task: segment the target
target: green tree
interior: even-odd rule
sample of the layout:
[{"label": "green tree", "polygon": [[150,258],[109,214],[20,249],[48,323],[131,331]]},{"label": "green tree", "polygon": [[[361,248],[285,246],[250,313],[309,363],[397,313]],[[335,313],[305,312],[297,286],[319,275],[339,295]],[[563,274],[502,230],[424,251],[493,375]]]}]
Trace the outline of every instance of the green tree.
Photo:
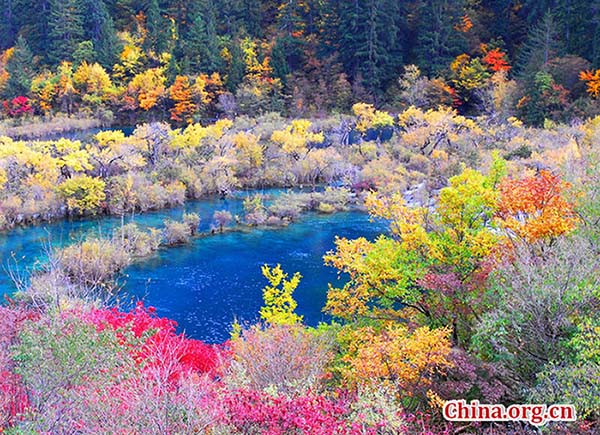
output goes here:
[{"label": "green tree", "polygon": [[537,72],[545,68],[550,60],[561,55],[564,51],[564,47],[559,26],[555,18],[551,13],[547,13],[537,26],[533,27],[529,34],[526,42],[520,49],[516,65],[516,70],[519,77],[525,80],[532,80]]},{"label": "green tree", "polygon": [[339,2],[337,13],[338,18],[337,27],[337,38],[340,57],[349,76],[356,80],[362,78],[363,84],[372,96],[376,94],[390,80],[396,78],[397,68],[401,63],[403,55],[402,45],[403,33],[405,29],[404,15],[399,2],[391,0],[358,0],[351,2]]},{"label": "green tree", "polygon": [[69,61],[73,59],[73,54],[76,50],[79,43],[83,41],[85,37],[84,24],[84,13],[81,0],[50,0],[49,31],[49,35],[51,39],[51,45],[48,57],[51,62],[57,64],[61,61],[65,60]]},{"label": "green tree", "polygon": [[219,55],[219,42],[217,37],[215,8],[214,3],[210,0],[205,0],[197,4],[191,14],[190,19],[190,25],[184,36],[183,49],[182,55],[186,58],[186,64],[189,73],[197,73],[202,72],[211,73],[220,70],[221,66],[221,59]]},{"label": "green tree", "polygon": [[4,50],[14,45],[17,33],[15,2],[14,0],[0,0],[0,50]]},{"label": "green tree", "polygon": [[446,68],[453,58],[467,50],[464,34],[456,29],[464,15],[464,0],[420,0],[417,7],[417,17],[410,27],[417,35],[414,51],[419,67],[425,72],[435,74]]},{"label": "green tree", "polygon": [[15,21],[18,33],[21,36],[26,40],[33,54],[37,56],[47,57],[50,44],[49,29],[50,4],[51,0],[14,0],[14,5]]},{"label": "green tree", "polygon": [[22,95],[26,95],[29,93],[32,79],[34,75],[34,67],[33,56],[26,41],[23,37],[19,37],[14,48],[14,52],[12,58],[7,62],[6,69],[9,76],[4,89],[4,96],[11,97]]},{"label": "green tree", "polygon": [[148,0],[145,10],[146,16],[146,27],[147,33],[143,47],[146,52],[153,52],[159,55],[167,50],[168,46],[168,30],[170,25],[166,19],[164,19],[158,0]]},{"label": "green tree", "polygon": [[84,26],[85,30],[85,39],[92,42],[95,53],[95,58],[103,67],[108,68],[112,67],[116,61],[119,50],[119,42],[117,37],[113,20],[104,1],[100,0],[84,0],[83,9],[85,12]]},{"label": "green tree", "polygon": [[218,18],[221,25],[223,33],[234,35],[240,33],[245,33],[252,37],[262,37],[264,32],[262,24],[262,10],[264,1],[260,0],[232,0],[224,2],[220,5]]}]

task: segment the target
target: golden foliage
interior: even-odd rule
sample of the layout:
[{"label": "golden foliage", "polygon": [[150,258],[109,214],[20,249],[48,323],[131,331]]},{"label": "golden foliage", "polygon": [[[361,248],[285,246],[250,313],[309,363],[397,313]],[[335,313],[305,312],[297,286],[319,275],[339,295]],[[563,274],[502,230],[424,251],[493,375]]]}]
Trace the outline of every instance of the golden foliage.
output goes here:
[{"label": "golden foliage", "polygon": [[356,128],[359,132],[364,133],[369,129],[373,128],[375,129],[393,126],[394,122],[393,117],[387,112],[376,110],[373,105],[364,103],[356,103],[352,108],[353,113],[358,117]]},{"label": "golden foliage", "polygon": [[587,82],[587,91],[593,98],[597,98],[600,94],[600,69],[595,70],[591,70],[581,71],[579,75],[580,80]]},{"label": "golden foliage", "polygon": [[302,276],[297,272],[288,281],[288,274],[284,273],[280,265],[273,268],[266,265],[262,267],[263,276],[268,280],[269,284],[263,290],[263,295],[264,305],[260,310],[261,318],[268,323],[274,325],[293,325],[302,322],[302,316],[298,315],[294,312],[297,306],[297,302],[293,299],[293,294],[300,282]]},{"label": "golden foliage", "polygon": [[388,324],[381,332],[369,327],[347,330],[344,338],[348,344],[348,349],[342,360],[348,365],[343,372],[345,380],[351,384],[368,385],[382,385],[394,387],[399,397],[411,397],[415,391],[427,391],[432,384],[433,376],[444,373],[446,369],[453,367],[450,357],[451,349],[450,328],[431,329],[422,326],[411,332],[406,325],[398,324]]}]

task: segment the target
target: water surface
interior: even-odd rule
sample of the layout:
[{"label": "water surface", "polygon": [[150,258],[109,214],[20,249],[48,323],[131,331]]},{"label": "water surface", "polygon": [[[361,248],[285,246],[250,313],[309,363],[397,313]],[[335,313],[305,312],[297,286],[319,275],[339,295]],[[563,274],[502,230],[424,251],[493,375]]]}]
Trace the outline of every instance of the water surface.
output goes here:
[{"label": "water surface", "polygon": [[[256,321],[262,302],[262,289],[266,283],[261,273],[262,264],[280,264],[287,273],[300,272],[303,277],[295,295],[298,302],[298,311],[310,326],[326,319],[321,311],[325,302],[328,283],[335,283],[339,280],[335,270],[324,266],[322,256],[333,248],[335,235],[351,238],[362,236],[372,239],[384,230],[383,225],[371,222],[366,214],[358,212],[345,212],[332,215],[307,214],[289,227],[274,229],[257,229],[247,232],[234,232],[196,239],[190,244],[182,247],[161,249],[154,255],[125,269],[124,290],[126,294],[157,308],[158,314],[176,320],[181,330],[193,337],[211,342],[222,342],[228,338],[231,323],[236,319],[242,322]],[[48,225],[16,229],[0,236],[0,260],[4,266],[12,262],[12,269],[28,270],[44,258],[44,244],[64,245],[82,239],[89,235],[107,235],[121,224],[119,217],[75,221],[63,221]],[[197,212],[201,218],[201,230],[209,230],[214,210],[228,210],[233,214],[242,215],[242,199],[250,193],[241,191],[234,198],[226,200],[214,199],[187,203],[184,207],[134,216],[134,222],[146,227],[161,227],[164,218],[180,219],[184,212]],[[0,292],[11,293],[15,287],[4,269],[0,274]],[[266,191],[276,196],[280,191]]]}]

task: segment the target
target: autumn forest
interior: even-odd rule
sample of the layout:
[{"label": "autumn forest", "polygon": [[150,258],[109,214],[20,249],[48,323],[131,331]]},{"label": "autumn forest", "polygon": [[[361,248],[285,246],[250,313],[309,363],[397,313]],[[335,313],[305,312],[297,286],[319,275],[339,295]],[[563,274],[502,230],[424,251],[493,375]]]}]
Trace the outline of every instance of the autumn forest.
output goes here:
[{"label": "autumn forest", "polygon": [[[573,0],[288,0],[0,0],[0,317],[0,434],[15,435],[457,435],[600,434],[600,102],[600,2]],[[447,406],[457,400],[487,404],[573,405],[574,419],[529,412],[521,417],[449,419]]]}]

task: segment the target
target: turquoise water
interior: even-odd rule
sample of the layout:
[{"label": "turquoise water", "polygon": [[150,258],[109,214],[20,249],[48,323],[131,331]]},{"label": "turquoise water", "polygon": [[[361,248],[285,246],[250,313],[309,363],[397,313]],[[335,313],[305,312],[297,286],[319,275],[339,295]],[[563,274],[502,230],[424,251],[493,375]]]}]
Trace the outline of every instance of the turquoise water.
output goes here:
[{"label": "turquoise water", "polygon": [[[257,319],[262,302],[262,289],[266,283],[261,273],[262,264],[281,264],[286,273],[301,272],[303,278],[295,294],[298,304],[298,313],[303,315],[307,324],[314,325],[326,319],[321,311],[326,297],[327,284],[339,280],[336,271],[323,265],[322,256],[334,246],[335,235],[352,238],[362,236],[372,239],[384,230],[383,225],[370,222],[368,215],[358,212],[345,212],[332,215],[307,214],[298,222],[284,228],[274,229],[256,229],[249,232],[236,232],[196,239],[190,244],[182,247],[161,249],[153,256],[125,269],[124,291],[133,298],[143,300],[147,305],[156,307],[159,315],[171,318],[178,322],[180,329],[192,337],[211,342],[222,342],[228,338],[231,323],[236,319],[242,322],[251,322]],[[121,223],[119,218],[103,218],[94,220],[64,221],[48,225],[18,229],[0,236],[0,260],[5,267],[0,272],[0,292],[10,293],[15,290],[6,270],[7,264],[12,263],[11,269],[16,269],[12,258],[17,259],[17,270],[27,270],[43,259],[44,244],[64,245],[79,240],[90,234],[108,234]],[[201,230],[208,230],[214,210],[228,210],[233,214],[242,214],[242,198],[248,193],[239,193],[236,198],[225,200],[214,199],[187,203],[185,207],[138,215],[134,219],[139,225],[161,227],[164,218],[180,219],[184,212],[197,212],[201,217]],[[276,195],[277,191],[265,192]]]}]

